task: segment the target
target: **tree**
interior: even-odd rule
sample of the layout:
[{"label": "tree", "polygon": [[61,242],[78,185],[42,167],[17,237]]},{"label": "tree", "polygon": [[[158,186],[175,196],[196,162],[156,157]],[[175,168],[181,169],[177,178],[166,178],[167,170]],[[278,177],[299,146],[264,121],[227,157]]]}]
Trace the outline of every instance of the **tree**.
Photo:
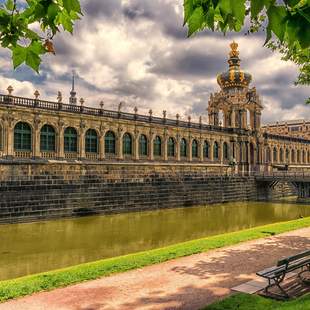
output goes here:
[{"label": "tree", "polygon": [[82,14],[79,0],[28,0],[24,1],[6,0],[6,3],[0,5],[0,43],[3,48],[9,49],[12,53],[13,66],[15,68],[24,63],[33,69],[38,73],[42,55],[46,53],[51,53],[55,54],[53,43],[53,38],[58,32],[63,31],[73,32],[74,21],[80,18]]},{"label": "tree", "polygon": [[[245,28],[247,34],[259,31],[265,31],[266,35],[265,46],[278,51],[283,55],[282,59],[292,61],[298,65],[300,72],[295,84],[306,85],[310,85],[310,0],[285,0],[281,1],[269,0],[184,0],[184,25],[187,24],[188,28],[188,36],[191,36],[197,32],[206,29],[223,32],[232,31],[239,32]],[[250,23],[247,27],[246,24],[247,19]],[[306,103],[310,103],[309,97]]]}]

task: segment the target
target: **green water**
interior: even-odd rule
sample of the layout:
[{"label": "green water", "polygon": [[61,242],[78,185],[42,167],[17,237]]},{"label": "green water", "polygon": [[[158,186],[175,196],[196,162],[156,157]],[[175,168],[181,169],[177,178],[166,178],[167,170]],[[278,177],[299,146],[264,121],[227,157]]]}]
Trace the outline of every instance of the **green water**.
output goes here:
[{"label": "green water", "polygon": [[12,278],[96,260],[164,246],[184,241],[217,234],[244,229],[265,224],[295,219],[301,216],[310,216],[310,205],[287,203],[238,202],[206,206],[150,211],[146,212],[99,216],[41,222],[37,223],[0,225],[0,280]]}]

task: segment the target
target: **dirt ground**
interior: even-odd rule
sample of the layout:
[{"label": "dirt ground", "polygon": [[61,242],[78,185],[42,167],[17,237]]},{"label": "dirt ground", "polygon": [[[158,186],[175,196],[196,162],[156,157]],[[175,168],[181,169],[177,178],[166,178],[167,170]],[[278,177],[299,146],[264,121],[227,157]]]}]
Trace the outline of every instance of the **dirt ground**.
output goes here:
[{"label": "dirt ground", "polygon": [[310,227],[275,236],[243,243],[237,245],[177,259],[131,271],[47,292],[43,292],[15,300],[0,304],[0,310],[115,310],[150,309],[154,310],[173,309],[186,309],[191,310],[200,309],[204,306],[230,294],[232,287],[255,278],[255,272],[275,264],[278,259],[310,248]]}]

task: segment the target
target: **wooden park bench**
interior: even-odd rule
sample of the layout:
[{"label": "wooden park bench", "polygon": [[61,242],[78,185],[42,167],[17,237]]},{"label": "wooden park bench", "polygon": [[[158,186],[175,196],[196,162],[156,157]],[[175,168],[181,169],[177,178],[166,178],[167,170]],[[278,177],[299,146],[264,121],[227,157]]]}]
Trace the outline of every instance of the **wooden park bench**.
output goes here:
[{"label": "wooden park bench", "polygon": [[277,295],[281,297],[288,298],[289,296],[287,292],[283,288],[280,284],[284,279],[287,274],[292,271],[299,269],[302,271],[297,274],[299,275],[306,267],[309,272],[310,270],[310,250],[307,250],[296,255],[290,256],[286,258],[282,259],[277,262],[277,265],[258,272],[256,274],[264,278],[268,279],[268,284],[265,288],[265,293],[268,293],[268,289],[273,285],[275,285],[279,288],[283,295],[279,294],[271,293]]}]

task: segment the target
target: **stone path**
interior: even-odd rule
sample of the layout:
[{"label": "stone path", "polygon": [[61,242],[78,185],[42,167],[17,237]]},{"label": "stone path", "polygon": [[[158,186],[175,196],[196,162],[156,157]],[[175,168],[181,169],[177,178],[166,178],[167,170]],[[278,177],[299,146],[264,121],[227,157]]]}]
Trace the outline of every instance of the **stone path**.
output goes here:
[{"label": "stone path", "polygon": [[242,283],[255,279],[255,272],[272,265],[281,257],[295,254],[310,247],[310,227],[272,237],[246,242],[241,244],[169,261],[164,263],[103,278],[47,292],[43,292],[15,300],[0,304],[0,310],[111,310],[115,309],[119,310],[150,309],[154,310],[173,309],[200,309],[204,306],[231,293],[231,288]]}]

